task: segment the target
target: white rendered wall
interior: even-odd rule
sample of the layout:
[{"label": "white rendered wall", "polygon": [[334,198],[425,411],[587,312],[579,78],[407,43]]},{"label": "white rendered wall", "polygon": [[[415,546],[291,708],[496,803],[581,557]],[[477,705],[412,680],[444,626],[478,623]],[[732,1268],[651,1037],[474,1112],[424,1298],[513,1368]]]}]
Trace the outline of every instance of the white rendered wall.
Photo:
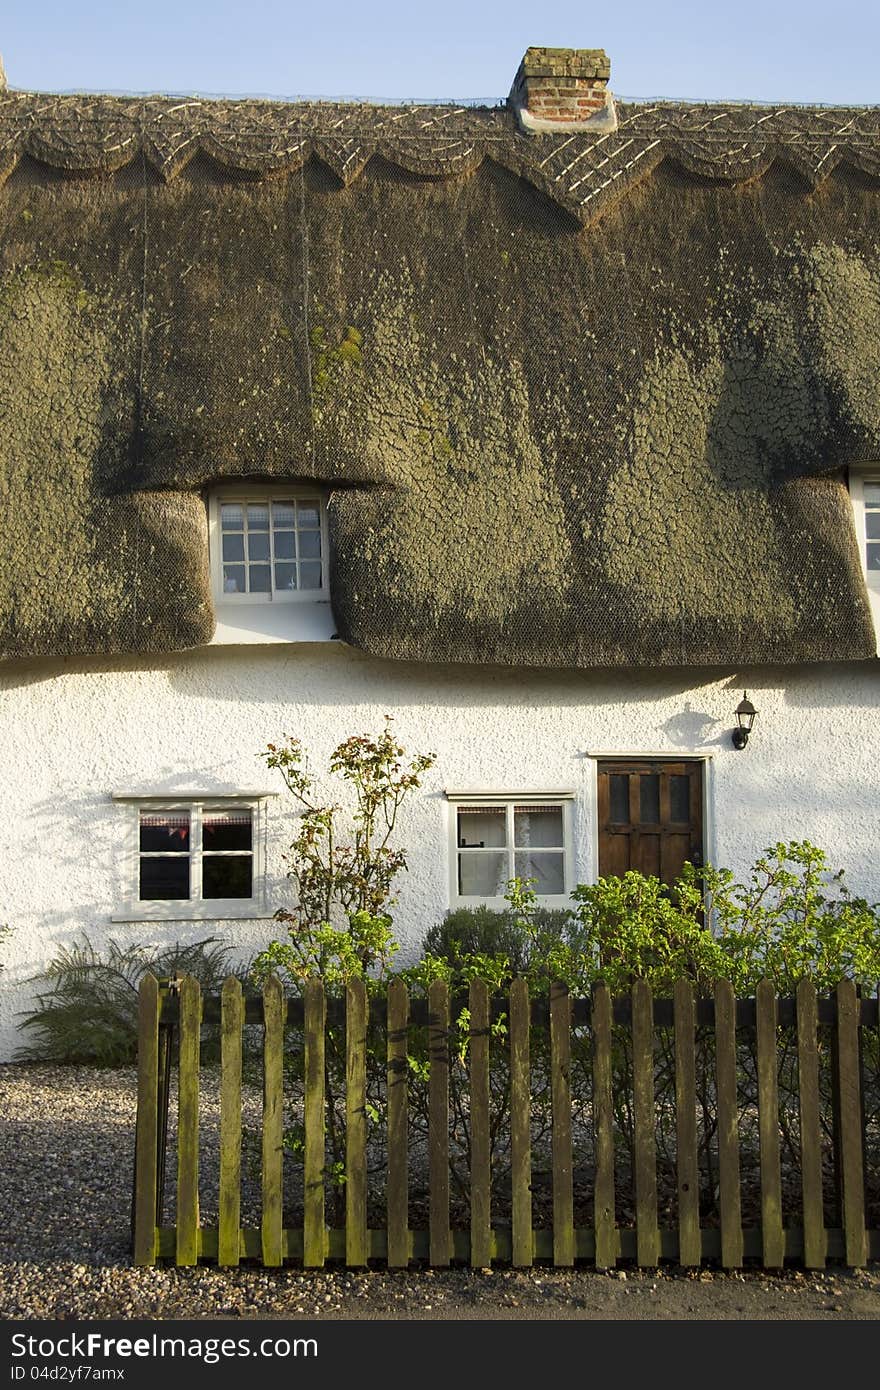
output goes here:
[{"label": "white rendered wall", "polygon": [[[126,896],[126,808],[110,801],[113,789],[162,787],[207,792],[219,786],[270,787],[274,781],[256,755],[269,742],[294,733],[306,744],[318,771],[334,746],[353,732],[377,732],[388,712],[406,749],[436,752],[438,761],[401,821],[399,842],[409,850],[410,871],[402,880],[396,926],[411,959],[428,925],[442,915],[449,901],[448,827],[444,789],[573,790],[575,874],[581,882],[595,875],[594,754],[707,755],[707,859],[742,871],[762,848],[780,838],[808,838],[827,849],[834,867],[845,866],[852,891],[880,900],[878,769],[880,765],[880,662],[807,668],[616,673],[512,671],[500,668],[445,668],[378,661],[336,643],[282,647],[210,648],[170,657],[38,662],[5,667],[0,675],[0,919],[14,930],[0,951],[0,1059],[7,1060],[17,1044],[15,1013],[29,1002],[28,979],[50,958],[56,945],[87,933],[92,943],[169,942],[213,934],[230,938],[247,954],[275,934],[272,921],[205,923],[111,923]],[[288,891],[279,857],[290,837],[285,796],[268,802],[270,907],[285,905]],[[745,687],[761,714],[748,749],[737,753],[729,743],[734,711]]]}]

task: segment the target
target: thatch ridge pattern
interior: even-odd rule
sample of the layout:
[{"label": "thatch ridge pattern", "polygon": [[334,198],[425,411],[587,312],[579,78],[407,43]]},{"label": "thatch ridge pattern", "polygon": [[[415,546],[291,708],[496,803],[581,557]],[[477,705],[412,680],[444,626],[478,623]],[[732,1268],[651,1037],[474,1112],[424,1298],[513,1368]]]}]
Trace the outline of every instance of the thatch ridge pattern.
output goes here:
[{"label": "thatch ridge pattern", "polygon": [[842,164],[880,181],[880,108],[803,108],[669,103],[619,104],[619,130],[606,135],[572,132],[536,138],[519,132],[513,114],[504,107],[371,106],[328,102],[287,103],[249,100],[52,96],[9,91],[0,96],[0,183],[25,155],[71,175],[109,175],[139,158],[146,160],[164,181],[174,180],[199,152],[231,172],[261,178],[295,171],[315,156],[346,186],[359,176],[370,159],[377,155],[407,172],[431,178],[453,178],[472,173],[487,157],[528,180],[582,222],[589,222],[611,201],[670,157],[698,176],[736,184],[764,174],[778,159],[790,165],[814,188]]}]

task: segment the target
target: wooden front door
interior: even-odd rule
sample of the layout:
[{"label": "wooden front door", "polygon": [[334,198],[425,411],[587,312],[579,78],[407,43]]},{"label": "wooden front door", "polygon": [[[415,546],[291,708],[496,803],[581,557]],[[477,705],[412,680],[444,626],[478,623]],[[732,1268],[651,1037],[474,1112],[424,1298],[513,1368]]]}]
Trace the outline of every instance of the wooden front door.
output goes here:
[{"label": "wooden front door", "polygon": [[598,789],[599,877],[618,876],[631,869],[659,877],[665,883],[673,883],[687,859],[699,866],[703,861],[703,767],[702,762],[631,759],[622,758],[598,762]]}]

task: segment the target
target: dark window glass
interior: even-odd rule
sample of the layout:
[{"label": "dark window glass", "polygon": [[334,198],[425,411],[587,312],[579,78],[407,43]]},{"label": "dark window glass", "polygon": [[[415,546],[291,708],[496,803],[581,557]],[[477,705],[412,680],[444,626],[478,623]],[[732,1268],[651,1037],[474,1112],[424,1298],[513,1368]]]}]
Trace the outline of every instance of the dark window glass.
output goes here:
[{"label": "dark window glass", "polygon": [[686,823],[690,822],[690,778],[685,775],[671,775],[670,780],[670,817],[673,822]]},{"label": "dark window glass", "polygon": [[248,812],[233,813],[205,813],[203,819],[203,847],[205,852],[217,851],[252,850],[252,818]]},{"label": "dark window glass", "polygon": [[157,852],[188,853],[190,846],[190,818],[188,812],[152,813],[142,813],[140,820],[140,851],[145,852]]},{"label": "dark window glass", "polygon": [[658,824],[660,819],[659,782],[659,776],[655,774],[643,774],[640,778],[640,820],[642,824]]},{"label": "dark window glass", "polygon": [[164,857],[142,857],[140,863],[140,877],[139,896],[141,900],[169,900],[188,899],[190,895],[190,860],[188,855]]},{"label": "dark window glass", "polygon": [[265,561],[269,559],[269,539],[268,532],[255,532],[251,531],[248,538],[248,551],[250,561]]},{"label": "dark window glass", "polygon": [[866,534],[869,539],[880,539],[880,509],[867,509],[865,513]]},{"label": "dark window glass", "polygon": [[249,566],[249,588],[252,593],[261,593],[270,591],[270,565],[257,565],[253,564]]},{"label": "dark window glass", "polygon": [[252,898],[252,857],[248,855],[213,856],[206,853],[202,861],[202,897],[206,899],[229,898]]},{"label": "dark window glass", "polygon": [[629,824],[629,774],[611,774],[609,778],[610,786],[610,818],[612,823],[623,824]]}]

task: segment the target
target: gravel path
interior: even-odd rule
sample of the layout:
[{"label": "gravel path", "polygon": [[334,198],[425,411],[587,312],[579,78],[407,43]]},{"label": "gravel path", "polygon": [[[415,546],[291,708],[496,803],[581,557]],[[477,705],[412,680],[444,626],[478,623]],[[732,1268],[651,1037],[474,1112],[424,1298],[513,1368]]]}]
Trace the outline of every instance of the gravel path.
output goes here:
[{"label": "gravel path", "polygon": [[[642,1319],[880,1319],[880,1271],[831,1272],[818,1276],[792,1271],[781,1275],[619,1271],[605,1275],[590,1270],[474,1273],[469,1271],[392,1273],[304,1272],[299,1270],[131,1268],[128,1229],[135,1112],[135,1071],[7,1064],[0,1071],[0,1318],[409,1318],[550,1319],[573,1318]],[[215,1102],[208,1085],[206,1099],[208,1148]]]}]

